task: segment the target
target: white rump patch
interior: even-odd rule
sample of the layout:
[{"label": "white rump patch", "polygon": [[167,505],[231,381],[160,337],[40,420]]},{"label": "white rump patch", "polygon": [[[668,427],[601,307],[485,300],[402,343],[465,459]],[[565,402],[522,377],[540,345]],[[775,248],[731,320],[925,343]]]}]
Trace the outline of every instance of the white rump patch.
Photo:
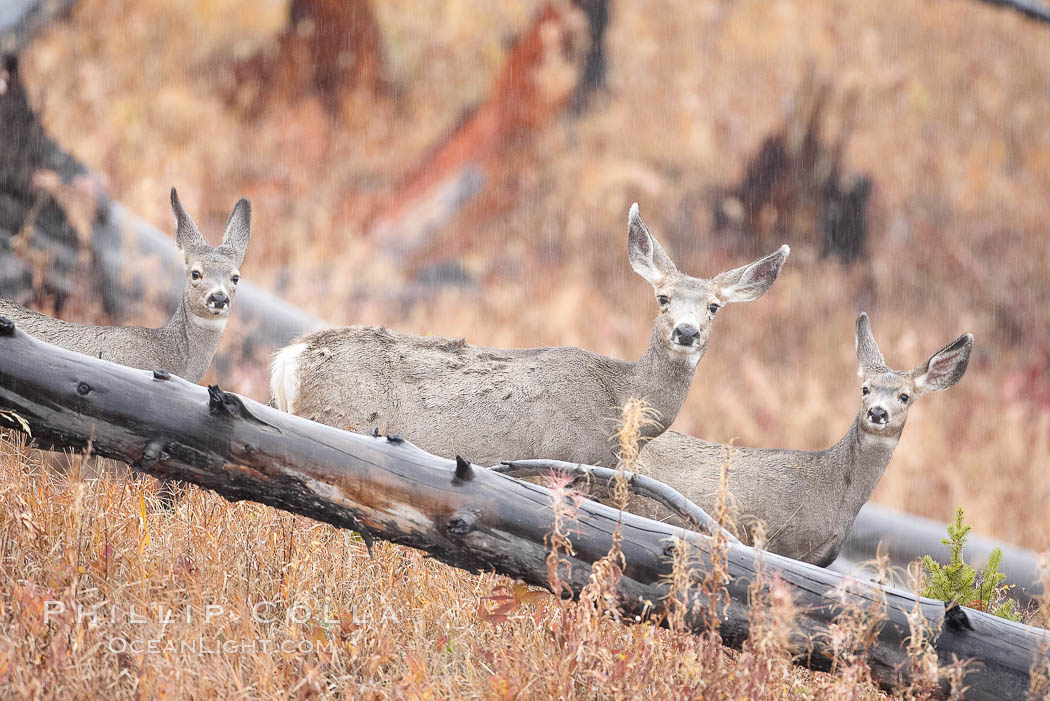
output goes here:
[{"label": "white rump patch", "polygon": [[287,346],[276,353],[271,364],[270,387],[272,397],[277,408],[283,411],[294,414],[294,406],[299,387],[298,367],[299,357],[308,348],[306,343],[298,343]]}]

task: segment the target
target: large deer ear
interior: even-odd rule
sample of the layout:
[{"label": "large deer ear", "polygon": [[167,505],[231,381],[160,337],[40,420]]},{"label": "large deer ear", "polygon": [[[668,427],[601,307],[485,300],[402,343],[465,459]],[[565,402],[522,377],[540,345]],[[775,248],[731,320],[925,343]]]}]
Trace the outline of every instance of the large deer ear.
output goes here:
[{"label": "large deer ear", "polygon": [[857,319],[855,328],[856,340],[856,352],[859,363],[859,372],[861,376],[874,374],[887,371],[887,367],[873,335],[871,326],[867,314],[862,312]]},{"label": "large deer ear", "polygon": [[669,275],[677,270],[675,265],[660,245],[650,233],[641,219],[637,203],[630,208],[629,217],[628,248],[629,259],[633,270],[655,287],[663,282]]},{"label": "large deer ear", "polygon": [[967,369],[974,342],[974,336],[968,333],[961,336],[950,344],[933,354],[927,362],[913,371],[916,388],[922,391],[939,391],[947,389],[959,381],[963,376]]},{"label": "large deer ear", "polygon": [[192,219],[182,206],[177,194],[176,188],[172,187],[171,192],[171,205],[176,221],[175,239],[178,247],[186,254],[198,251],[202,247],[207,246],[206,242]]},{"label": "large deer ear", "polygon": [[785,244],[776,251],[746,266],[722,273],[714,278],[713,282],[719,287],[719,293],[726,302],[744,302],[756,300],[768,291],[777,278],[790,252],[790,247]]},{"label": "large deer ear", "polygon": [[232,210],[225,229],[222,242],[219,247],[219,251],[229,256],[235,260],[235,265],[239,266],[243,260],[250,236],[251,216],[251,205],[247,199],[241,198]]}]

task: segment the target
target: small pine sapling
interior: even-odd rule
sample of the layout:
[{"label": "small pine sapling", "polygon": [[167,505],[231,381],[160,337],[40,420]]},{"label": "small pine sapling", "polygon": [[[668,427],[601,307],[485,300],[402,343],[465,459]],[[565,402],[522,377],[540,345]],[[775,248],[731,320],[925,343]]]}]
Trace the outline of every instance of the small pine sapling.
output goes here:
[{"label": "small pine sapling", "polygon": [[971,526],[964,523],[964,510],[958,507],[955,522],[947,527],[948,537],[940,542],[949,547],[950,555],[948,565],[941,565],[928,555],[923,557],[923,567],[931,578],[921,595],[984,611],[1009,620],[1021,620],[1015,610],[1018,602],[1005,596],[1009,586],[1000,584],[1007,578],[999,569],[1003,555],[1000,548],[995,548],[990,556],[988,565],[979,576],[976,570],[963,560],[963,549]]}]

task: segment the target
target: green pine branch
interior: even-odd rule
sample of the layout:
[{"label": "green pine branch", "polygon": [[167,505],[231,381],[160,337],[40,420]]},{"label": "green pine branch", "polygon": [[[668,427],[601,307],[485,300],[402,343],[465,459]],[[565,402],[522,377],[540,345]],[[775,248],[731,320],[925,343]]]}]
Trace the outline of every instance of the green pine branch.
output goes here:
[{"label": "green pine branch", "polygon": [[1015,610],[1017,605],[1016,601],[1006,597],[1010,585],[1003,585],[1006,575],[998,570],[1004,556],[1000,548],[995,548],[991,554],[987,566],[980,574],[963,559],[963,551],[971,526],[964,523],[964,511],[960,506],[957,510],[955,522],[947,526],[948,538],[941,540],[949,549],[949,563],[943,566],[928,555],[923,557],[923,566],[929,576],[929,582],[921,594],[928,597],[989,612],[994,615],[1012,620],[1021,619]]}]

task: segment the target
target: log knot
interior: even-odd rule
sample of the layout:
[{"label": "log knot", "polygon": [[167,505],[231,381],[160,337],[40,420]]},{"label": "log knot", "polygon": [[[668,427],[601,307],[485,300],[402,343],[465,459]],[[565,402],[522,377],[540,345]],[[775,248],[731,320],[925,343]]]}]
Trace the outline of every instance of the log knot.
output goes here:
[{"label": "log knot", "polygon": [[143,469],[148,469],[155,465],[161,457],[167,457],[160,442],[152,441],[145,448],[141,459],[138,466]]},{"label": "log knot", "polygon": [[397,444],[401,444],[405,442],[404,438],[398,434],[390,434],[385,437],[389,443]]},{"label": "log knot", "polygon": [[224,415],[236,418],[242,418],[266,426],[271,425],[252,414],[238,395],[224,391],[217,385],[208,385],[209,401],[209,413],[213,416]]},{"label": "log knot", "polygon": [[453,514],[449,519],[446,525],[447,530],[451,536],[463,536],[474,530],[477,524],[478,519],[478,515],[473,509],[460,509]]},{"label": "log knot", "polygon": [[456,455],[456,466],[454,470],[454,475],[457,480],[464,481],[468,481],[474,479],[474,471],[470,463],[459,455]]},{"label": "log knot", "polygon": [[155,380],[159,380],[163,381],[170,380],[170,374],[167,370],[154,369],[153,372],[153,377]]},{"label": "log knot", "polygon": [[81,396],[86,396],[90,393],[92,388],[88,383],[84,382],[78,382],[76,389],[77,393]]},{"label": "log knot", "polygon": [[973,627],[969,619],[962,606],[955,603],[946,603],[945,617],[945,621],[948,627],[953,630],[958,632],[965,631],[974,631]]},{"label": "log knot", "polygon": [[15,331],[15,323],[11,320],[5,317],[0,317],[0,336],[13,336]]}]

